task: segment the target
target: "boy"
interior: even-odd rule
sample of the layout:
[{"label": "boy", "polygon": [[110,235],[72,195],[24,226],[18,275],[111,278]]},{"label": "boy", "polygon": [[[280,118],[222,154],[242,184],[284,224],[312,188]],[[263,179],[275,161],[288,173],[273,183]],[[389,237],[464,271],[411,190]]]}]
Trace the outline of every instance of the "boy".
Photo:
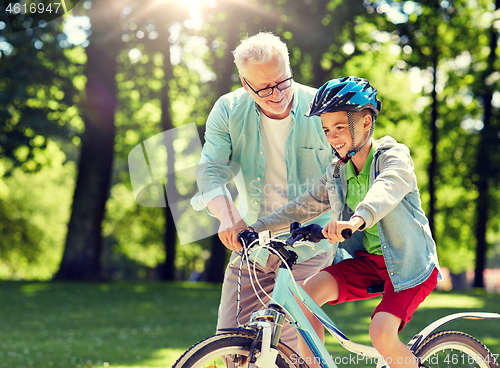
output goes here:
[{"label": "boy", "polygon": [[[287,229],[292,221],[304,222],[331,210],[331,221],[323,228],[323,234],[331,243],[344,242],[341,232],[347,228],[353,231],[353,237],[348,241],[352,258],[343,260],[322,270],[305,281],[304,289],[320,306],[326,303],[337,304],[345,301],[366,299],[379,295],[367,294],[367,287],[384,282],[384,292],[382,300],[373,313],[369,331],[371,342],[391,367],[418,367],[419,363],[405,344],[399,341],[398,335],[419,305],[435,287],[440,276],[436,248],[421,203],[412,161],[407,147],[388,136],[376,141],[371,138],[376,116],[381,111],[381,103],[377,98],[377,90],[366,80],[355,77],[348,77],[329,81],[320,88],[311,104],[306,116],[320,115],[325,134],[337,157],[327,169],[326,173],[312,189],[268,216],[261,218],[251,227],[258,232],[268,229],[274,233]],[[318,334],[324,340],[323,325],[304,307],[305,313]],[[300,346],[301,352],[307,363],[315,362],[306,344],[301,339]]]}]

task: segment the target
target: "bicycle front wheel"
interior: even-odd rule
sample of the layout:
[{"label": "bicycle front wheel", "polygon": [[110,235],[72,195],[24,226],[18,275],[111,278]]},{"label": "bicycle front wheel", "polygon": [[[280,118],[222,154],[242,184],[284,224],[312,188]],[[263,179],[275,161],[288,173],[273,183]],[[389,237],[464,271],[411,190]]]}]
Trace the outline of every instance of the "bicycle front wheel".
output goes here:
[{"label": "bicycle front wheel", "polygon": [[429,336],[416,351],[415,354],[424,365],[431,368],[438,367],[457,367],[466,368],[470,367],[491,368],[498,368],[498,362],[485,345],[473,337],[465,333],[457,331],[440,331]]},{"label": "bicycle front wheel", "polygon": [[[210,337],[194,345],[183,354],[173,366],[172,368],[199,368],[204,367],[208,368],[229,367],[258,367],[251,363],[249,356],[256,335],[241,333],[228,333]],[[280,343],[278,347],[278,352],[275,367],[282,368],[286,368],[292,366],[300,366],[299,362],[300,356],[287,346]],[[255,356],[258,357],[260,353],[261,342],[258,342],[255,346]]]}]

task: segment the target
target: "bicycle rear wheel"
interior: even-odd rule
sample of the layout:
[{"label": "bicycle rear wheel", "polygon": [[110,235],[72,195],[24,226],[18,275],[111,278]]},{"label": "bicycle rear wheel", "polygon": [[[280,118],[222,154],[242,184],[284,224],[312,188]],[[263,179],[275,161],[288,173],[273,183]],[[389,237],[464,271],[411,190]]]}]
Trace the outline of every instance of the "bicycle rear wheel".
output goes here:
[{"label": "bicycle rear wheel", "polygon": [[[199,368],[204,367],[208,368],[231,367],[258,367],[250,362],[249,356],[252,344],[256,335],[241,333],[228,333],[210,337],[194,345],[181,356],[173,366],[173,368]],[[285,368],[293,366],[303,366],[299,363],[301,359],[299,355],[285,345],[280,343],[278,347],[278,352],[275,367],[281,368]],[[256,357],[260,354],[261,342],[256,343]]]},{"label": "bicycle rear wheel", "polygon": [[438,367],[457,367],[466,368],[470,367],[491,368],[498,368],[498,362],[485,345],[473,337],[465,333],[457,331],[440,331],[429,336],[416,351],[415,354],[424,365],[431,368]]}]

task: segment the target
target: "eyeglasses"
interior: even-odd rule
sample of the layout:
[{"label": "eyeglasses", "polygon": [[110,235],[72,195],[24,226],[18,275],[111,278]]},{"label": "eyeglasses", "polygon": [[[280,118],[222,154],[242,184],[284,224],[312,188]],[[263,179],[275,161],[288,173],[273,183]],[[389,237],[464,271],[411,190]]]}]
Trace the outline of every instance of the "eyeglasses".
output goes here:
[{"label": "eyeglasses", "polygon": [[263,98],[267,97],[273,94],[274,92],[274,88],[279,89],[277,90],[282,91],[288,88],[292,85],[292,82],[293,76],[290,77],[278,83],[274,86],[272,87],[268,87],[255,91],[250,85],[247,80],[243,77],[243,79],[250,89],[260,97]]}]

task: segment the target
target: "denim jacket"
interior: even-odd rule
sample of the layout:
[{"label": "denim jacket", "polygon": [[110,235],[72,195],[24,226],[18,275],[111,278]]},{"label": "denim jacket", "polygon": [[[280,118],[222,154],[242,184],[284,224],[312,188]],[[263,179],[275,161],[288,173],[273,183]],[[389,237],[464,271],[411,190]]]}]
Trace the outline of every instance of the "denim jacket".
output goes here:
[{"label": "denim jacket", "polygon": [[[367,229],[377,223],[385,263],[394,288],[396,292],[411,288],[425,281],[431,274],[435,267],[439,268],[436,246],[426,217],[422,208],[413,164],[409,150],[405,145],[397,143],[393,138],[386,136],[376,142],[376,149],[370,170],[370,188],[363,201],[359,203],[354,212],[365,220]],[[332,220],[348,220],[353,213],[345,204],[348,185],[345,174],[345,165],[341,165],[340,178],[333,178],[334,162],[315,186],[305,194],[271,214],[258,220],[252,227],[257,231],[268,229],[273,232],[279,231],[286,222],[310,220],[330,210]],[[356,250],[363,248],[361,232],[355,232],[352,238],[342,243],[340,247],[345,249],[352,256]]]},{"label": "denim jacket", "polygon": [[[261,133],[261,111],[248,92],[240,88],[219,98],[212,109],[206,124],[205,141],[200,162],[196,171],[196,175],[199,191],[191,200],[191,204],[195,210],[203,210],[214,197],[221,195],[232,197],[227,185],[232,178],[239,194],[239,211],[246,223],[250,224],[256,221],[258,217],[263,190],[265,166],[265,155]],[[291,112],[292,119],[285,146],[287,177],[288,201],[293,200],[315,185],[330,164],[334,156],[323,132],[320,119],[316,117],[309,118],[304,116],[316,93],[315,89],[293,82],[294,91]],[[296,249],[300,262],[331,249],[331,245],[325,240],[313,248],[304,246]],[[265,264],[268,254],[262,250],[257,261],[261,264]],[[330,220],[327,214],[320,221],[323,226]],[[283,230],[288,230],[289,223]]]}]

